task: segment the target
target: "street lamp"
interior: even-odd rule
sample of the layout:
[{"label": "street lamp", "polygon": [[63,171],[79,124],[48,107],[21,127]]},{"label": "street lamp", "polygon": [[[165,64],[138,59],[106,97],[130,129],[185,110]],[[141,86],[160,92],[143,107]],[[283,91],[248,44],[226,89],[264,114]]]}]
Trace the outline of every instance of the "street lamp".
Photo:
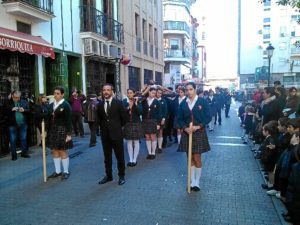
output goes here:
[{"label": "street lamp", "polygon": [[270,82],[271,70],[271,59],[273,55],[273,52],[275,48],[270,44],[269,45],[266,49],[267,54],[268,58],[268,87],[270,86]]}]

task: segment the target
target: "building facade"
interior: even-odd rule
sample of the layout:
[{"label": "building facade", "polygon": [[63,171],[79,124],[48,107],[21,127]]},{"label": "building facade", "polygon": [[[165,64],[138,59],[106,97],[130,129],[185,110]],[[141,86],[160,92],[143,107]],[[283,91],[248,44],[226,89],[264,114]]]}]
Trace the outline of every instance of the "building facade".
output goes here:
[{"label": "building facade", "polygon": [[121,8],[121,15],[124,26],[124,41],[123,56],[130,58],[122,64],[121,60],[121,74],[124,78],[122,82],[122,90],[125,90],[130,87],[139,90],[146,84],[148,84],[150,80],[154,80],[158,85],[163,83],[164,68],[163,53],[163,40],[162,0],[133,0],[126,3],[128,4],[123,4]]},{"label": "building facade", "polygon": [[196,0],[163,0],[163,19],[164,23],[163,32],[164,42],[165,80],[166,85],[173,86],[181,83],[186,80],[192,79],[191,75],[193,62],[193,37],[195,38],[193,30],[196,28],[192,26],[193,19],[191,16],[191,6]]},{"label": "building facade", "polygon": [[[267,85],[268,74],[269,72],[268,58],[266,49],[270,44],[275,48],[272,58],[271,56],[270,77],[270,81],[271,85],[275,80],[280,80],[286,87],[295,86],[299,86],[300,78],[300,52],[295,43],[300,40],[300,26],[296,23],[300,13],[288,6],[280,6],[274,1],[267,0],[262,2],[246,1],[240,1],[241,6],[240,15],[241,19],[240,32],[240,81],[241,87],[254,87],[258,84],[263,85]],[[257,19],[253,21],[253,15],[254,11]]]}]

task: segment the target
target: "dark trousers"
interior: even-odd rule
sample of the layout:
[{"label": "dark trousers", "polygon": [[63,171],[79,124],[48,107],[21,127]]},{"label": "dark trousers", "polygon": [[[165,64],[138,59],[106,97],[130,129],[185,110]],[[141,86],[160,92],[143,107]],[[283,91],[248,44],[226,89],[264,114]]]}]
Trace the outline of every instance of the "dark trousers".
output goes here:
[{"label": "dark trousers", "polygon": [[28,150],[27,145],[27,129],[28,127],[26,123],[25,123],[21,125],[11,126],[9,127],[10,145],[10,149],[12,154],[15,155],[16,153],[16,144],[18,135],[17,134],[18,129],[19,129],[20,135],[21,147],[22,153],[27,153]]},{"label": "dark trousers", "polygon": [[225,104],[225,117],[227,118],[229,115],[230,108],[230,104]]},{"label": "dark trousers", "polygon": [[125,175],[125,163],[124,154],[123,139],[119,140],[111,140],[109,137],[105,136],[107,137],[102,137],[102,143],[104,155],[104,159],[106,174],[106,176],[111,177],[112,177],[112,151],[113,149],[117,160],[118,174],[119,177],[124,177]]},{"label": "dark trousers", "polygon": [[90,144],[95,144],[96,142],[96,138],[98,126],[98,123],[96,122],[88,122],[89,127],[90,131]]},{"label": "dark trousers", "polygon": [[82,118],[82,114],[79,112],[72,112],[72,120],[74,132],[77,137],[78,133],[82,136],[83,135],[84,135],[83,123]]},{"label": "dark trousers", "polygon": [[216,110],[218,111],[217,112],[215,116],[215,125],[217,121],[218,118],[218,123],[221,124],[222,123],[221,112],[221,108]]}]

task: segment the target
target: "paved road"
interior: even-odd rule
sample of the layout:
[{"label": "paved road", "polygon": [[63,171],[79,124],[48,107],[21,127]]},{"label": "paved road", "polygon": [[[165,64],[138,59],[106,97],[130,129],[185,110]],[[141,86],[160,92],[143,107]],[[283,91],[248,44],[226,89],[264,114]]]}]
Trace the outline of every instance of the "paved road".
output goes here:
[{"label": "paved road", "polygon": [[[192,225],[241,224],[276,225],[281,223],[271,200],[260,187],[263,180],[256,162],[249,148],[243,145],[240,140],[241,132],[235,109],[231,109],[231,118],[223,120],[222,126],[217,126],[214,132],[209,133],[212,150],[204,155],[204,164],[201,182],[201,192],[188,195],[186,191],[186,155],[182,153],[177,153],[175,144],[164,150],[163,154],[159,155],[156,160],[150,161],[146,160],[146,149],[144,141],[137,167],[126,169],[126,184],[122,186],[117,186],[117,172],[115,168],[115,180],[108,184],[100,186],[97,181],[104,175],[102,150],[99,142],[95,148],[88,148],[88,138],[76,139],[75,148],[70,152],[73,157],[70,162],[71,166],[71,175],[68,181],[53,180],[43,183],[41,149],[35,149],[31,159],[20,158],[14,162],[8,157],[0,159],[0,225],[43,225],[68,225],[73,224],[94,225]],[[53,172],[53,164],[50,156],[48,156],[48,173]]]}]

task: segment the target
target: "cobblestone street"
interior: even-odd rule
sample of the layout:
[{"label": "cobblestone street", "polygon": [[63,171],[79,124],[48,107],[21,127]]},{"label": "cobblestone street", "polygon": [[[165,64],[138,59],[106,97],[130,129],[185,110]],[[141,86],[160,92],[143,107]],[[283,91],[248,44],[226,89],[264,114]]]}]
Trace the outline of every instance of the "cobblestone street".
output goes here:
[{"label": "cobblestone street", "polygon": [[[30,159],[19,158],[16,162],[11,161],[9,156],[0,159],[0,194],[1,198],[0,209],[0,225],[40,225],[44,224],[55,225],[64,225],[77,224],[88,225],[93,224],[126,225],[214,225],[218,224],[243,225],[278,225],[282,223],[270,197],[260,187],[263,181],[259,168],[248,146],[243,145],[240,137],[242,132],[235,110],[237,106],[233,105],[231,111],[231,118],[227,119],[224,118],[221,126],[217,125],[214,131],[209,134],[212,150],[203,155],[204,162],[201,180],[201,192],[186,194],[186,154],[176,152],[177,146],[174,144],[167,148],[153,161],[146,160],[146,148],[143,140],[137,167],[126,169],[126,184],[118,187],[116,167],[114,173],[114,181],[104,185],[98,185],[98,181],[104,174],[103,155],[99,140],[95,148],[88,148],[88,135],[83,139],[75,139],[75,147],[70,153],[72,157],[70,163],[71,175],[68,181],[53,180],[43,183],[42,172],[42,158],[40,149],[35,149]],[[53,163],[49,153],[47,157],[48,175],[53,171]]]}]

